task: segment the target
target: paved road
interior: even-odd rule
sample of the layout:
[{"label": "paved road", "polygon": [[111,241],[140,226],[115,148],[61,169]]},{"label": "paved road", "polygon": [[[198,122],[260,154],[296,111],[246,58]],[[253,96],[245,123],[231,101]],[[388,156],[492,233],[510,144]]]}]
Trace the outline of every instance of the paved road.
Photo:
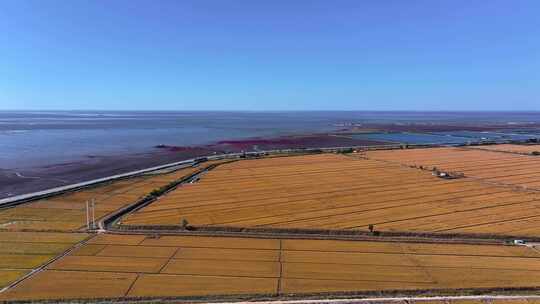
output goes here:
[{"label": "paved road", "polygon": [[475,296],[445,296],[423,297],[386,297],[364,298],[332,299],[300,300],[288,300],[266,301],[254,301],[232,302],[218,302],[213,304],[326,304],[324,303],[333,304],[364,303],[378,303],[385,302],[389,303],[400,302],[408,302],[413,301],[417,302],[426,301],[441,301],[464,300],[510,300],[522,300],[527,299],[540,300],[540,295],[507,295],[509,296],[501,295],[477,295]]}]

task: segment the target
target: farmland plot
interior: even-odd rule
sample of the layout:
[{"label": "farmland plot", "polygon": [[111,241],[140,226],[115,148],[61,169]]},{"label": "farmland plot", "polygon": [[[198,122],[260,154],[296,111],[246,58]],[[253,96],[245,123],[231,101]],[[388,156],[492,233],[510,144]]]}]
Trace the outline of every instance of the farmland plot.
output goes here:
[{"label": "farmland plot", "polygon": [[84,239],[89,235],[80,233],[75,234],[55,233],[42,233],[38,234],[29,232],[0,232],[0,289],[8,285],[34,269],[49,261],[56,256],[67,250],[76,243]]},{"label": "farmland plot", "polygon": [[129,179],[121,180],[90,188],[51,197],[0,211],[0,229],[12,231],[23,230],[48,231],[76,231],[86,226],[86,202],[92,199],[96,201],[95,217],[98,219],[116,210],[134,202],[152,191],[194,172],[199,169],[190,167],[162,175],[134,177]]},{"label": "farmland plot", "polygon": [[178,236],[145,237],[140,235],[126,236],[131,245],[117,245],[120,235],[101,234],[82,248],[48,266],[46,270],[25,280],[14,288],[0,295],[0,299],[61,299],[84,298],[175,297],[233,295],[263,295],[356,292],[379,290],[412,290],[469,288],[532,287],[540,285],[540,253],[530,248],[517,246],[447,244],[321,240],[268,239]]},{"label": "farmland plot", "polygon": [[472,146],[469,148],[473,149],[477,149],[494,151],[501,152],[508,152],[515,153],[530,154],[534,152],[540,152],[540,145],[526,145],[506,144],[500,144],[496,145],[492,145]]},{"label": "farmland plot", "polygon": [[[115,210],[133,202],[140,197],[152,191],[199,169],[192,167],[161,175],[136,177],[117,181],[78,191],[71,192],[1,210],[0,211],[0,289],[8,285],[58,256],[86,238],[88,234],[75,232],[86,226],[86,200],[95,199],[96,203],[95,215],[97,219]],[[103,258],[97,257],[92,263],[108,271],[132,265],[120,263],[112,257],[115,253],[122,256],[126,255],[125,248],[108,248],[105,253],[109,256]],[[95,243],[75,250],[72,255],[57,266],[54,262],[51,267],[60,267],[66,264],[73,268],[80,267],[85,267],[84,261],[79,261],[76,255],[97,252],[100,238],[96,238]],[[163,266],[158,262],[144,259],[133,261],[143,270],[152,271]],[[154,255],[168,257],[175,253],[167,249],[151,248]],[[131,253],[137,260],[137,251]],[[129,236],[122,241],[129,243]],[[49,231],[62,231],[63,233],[51,232]],[[24,232],[30,230],[35,232]]]},{"label": "farmland plot", "polygon": [[[516,185],[529,185],[540,180],[535,170],[540,169],[540,159],[529,156],[451,148],[377,151],[347,156],[328,154],[240,161],[222,165],[209,172],[197,183],[182,187],[162,197],[156,202],[122,219],[122,225],[179,225],[184,220],[197,227],[232,227],[302,229],[367,230],[371,224],[379,231],[484,234],[516,235],[521,236],[540,236],[540,224],[532,223],[540,217],[540,193],[515,189]],[[438,178],[428,170],[420,168],[436,167],[452,171],[465,172],[466,178],[450,180]],[[508,161],[527,164],[509,171]],[[515,175],[524,175],[528,178],[514,185]],[[500,172],[495,181],[485,177],[494,172]]]},{"label": "farmland plot", "polygon": [[[378,160],[400,164],[407,165],[423,166],[429,168],[436,167],[445,171],[451,171],[462,172],[467,176],[479,180],[503,185],[527,187],[535,188],[540,180],[540,175],[538,174],[540,167],[540,158],[532,156],[507,153],[500,153],[472,148],[431,148],[429,149],[393,150],[379,151],[370,151],[365,154],[371,159]],[[490,146],[494,149],[499,146]]]}]

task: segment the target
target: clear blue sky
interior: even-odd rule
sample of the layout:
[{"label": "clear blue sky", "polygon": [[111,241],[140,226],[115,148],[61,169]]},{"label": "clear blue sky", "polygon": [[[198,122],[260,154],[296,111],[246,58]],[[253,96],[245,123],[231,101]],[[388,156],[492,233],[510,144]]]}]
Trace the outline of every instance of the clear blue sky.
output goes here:
[{"label": "clear blue sky", "polygon": [[540,0],[491,0],[481,1],[459,0],[424,1],[406,0],[273,0],[269,1],[199,0],[158,1],[118,0],[61,0],[1,0],[0,5],[0,109],[235,110],[540,110]]}]

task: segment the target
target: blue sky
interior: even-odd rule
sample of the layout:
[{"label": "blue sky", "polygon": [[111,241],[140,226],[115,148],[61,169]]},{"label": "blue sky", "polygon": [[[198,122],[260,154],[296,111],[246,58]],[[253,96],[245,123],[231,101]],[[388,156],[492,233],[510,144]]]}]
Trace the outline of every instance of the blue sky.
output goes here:
[{"label": "blue sky", "polygon": [[213,1],[201,0],[161,1],[115,0],[111,1],[51,0],[2,0],[0,4],[0,109],[206,110],[540,110],[540,0],[493,0],[487,1],[443,0],[439,1],[391,0],[332,0]]}]

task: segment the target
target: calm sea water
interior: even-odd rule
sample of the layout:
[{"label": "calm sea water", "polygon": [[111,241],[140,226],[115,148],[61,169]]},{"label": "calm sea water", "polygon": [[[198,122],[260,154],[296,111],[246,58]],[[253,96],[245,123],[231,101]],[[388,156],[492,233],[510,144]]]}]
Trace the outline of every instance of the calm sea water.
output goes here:
[{"label": "calm sea water", "polygon": [[470,141],[476,141],[478,138],[472,138],[448,135],[425,134],[409,133],[374,133],[370,134],[362,134],[354,135],[353,138],[381,141],[392,143],[415,144],[457,144],[466,143]]},{"label": "calm sea water", "polygon": [[510,130],[505,133],[497,132],[470,132],[466,131],[446,132],[436,132],[424,134],[403,132],[401,133],[374,133],[353,135],[353,138],[381,141],[391,143],[414,144],[459,144],[472,143],[484,141],[489,141],[504,142],[510,140],[524,141],[530,139],[540,139],[540,133],[529,133],[523,134]]},{"label": "calm sea water", "polygon": [[[310,132],[329,131],[337,129],[339,124],[354,123],[458,123],[467,124],[490,123],[517,123],[540,122],[540,113],[463,113],[379,112],[267,112],[263,113],[247,112],[94,112],[88,111],[58,112],[0,111],[0,168],[7,169],[32,167],[77,160],[90,156],[145,152],[152,150],[154,146],[159,144],[176,145],[196,145],[207,144],[226,139],[237,139],[260,136],[275,136]],[[464,133],[456,136],[467,137]]]}]

